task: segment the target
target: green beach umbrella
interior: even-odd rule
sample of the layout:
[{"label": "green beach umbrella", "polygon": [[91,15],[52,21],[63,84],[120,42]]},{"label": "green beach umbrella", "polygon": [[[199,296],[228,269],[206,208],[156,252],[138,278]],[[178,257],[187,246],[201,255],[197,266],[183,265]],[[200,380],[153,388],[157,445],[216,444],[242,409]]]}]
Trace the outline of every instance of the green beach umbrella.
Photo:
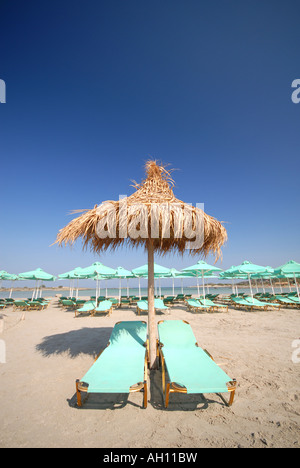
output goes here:
[{"label": "green beach umbrella", "polygon": [[127,270],[121,266],[119,266],[118,268],[117,266],[116,273],[110,278],[118,278],[119,280],[119,298],[121,298],[121,281],[122,279],[126,279],[127,281],[127,298],[129,295],[129,290],[128,279],[131,278],[136,278],[136,274],[135,276],[131,271]]},{"label": "green beach umbrella", "polygon": [[82,269],[81,267],[76,267],[76,268],[72,270],[65,273],[59,274],[58,277],[60,279],[69,279],[70,281],[70,292],[69,290],[70,297],[73,296],[73,290],[74,286],[73,285],[73,281],[77,279],[77,285],[76,298],[78,298],[78,279],[84,279],[78,276],[81,273]]},{"label": "green beach umbrella", "polygon": [[253,300],[253,293],[251,281],[251,276],[256,275],[254,274],[268,273],[268,268],[266,267],[254,264],[248,261],[244,261],[243,263],[237,266],[236,267],[234,271],[232,272],[235,277],[237,277],[240,275],[247,275],[249,283],[252,300]]},{"label": "green beach umbrella", "polygon": [[36,292],[36,299],[38,296],[38,285],[39,281],[43,282],[44,281],[53,281],[57,278],[56,277],[46,272],[40,268],[38,268],[35,270],[22,273],[18,274],[19,278],[26,280],[32,280],[36,282],[36,286],[34,291],[33,292],[32,298],[33,300]]},{"label": "green beach umbrella", "polygon": [[[141,298],[140,278],[148,278],[148,264],[146,264],[132,270],[132,272],[139,280],[139,297]],[[158,264],[154,262],[154,278],[159,278],[163,276],[163,275],[167,275],[170,271],[171,270]]]},{"label": "green beach umbrella", "polygon": [[[2,270],[0,273],[0,281],[4,280],[7,281],[15,281],[19,279],[17,275],[8,273],[8,272]],[[9,297],[10,298],[12,297],[12,293],[13,289],[12,284],[11,287]]]},{"label": "green beach umbrella", "polygon": [[204,278],[205,276],[209,276],[214,273],[216,272],[220,272],[223,270],[219,268],[209,264],[202,260],[197,262],[197,264],[187,267],[182,270],[184,272],[190,272],[195,274],[197,278],[197,289],[198,295],[200,295],[199,286],[199,282],[198,280],[199,276],[202,276],[202,283],[203,289],[204,303],[205,305],[205,293]]},{"label": "green beach umbrella", "polygon": [[173,297],[175,294],[175,278],[178,278],[181,274],[181,272],[174,268],[172,268],[168,271],[170,272],[163,277],[167,277],[172,278],[172,287]]},{"label": "green beach umbrella", "polygon": [[300,263],[294,262],[296,261],[291,260],[285,264],[275,269],[274,272],[275,275],[290,275],[292,276],[289,276],[294,278],[295,285],[299,300],[300,302],[300,294],[297,281],[296,278],[300,276]]},{"label": "green beach umbrella", "polygon": [[100,296],[100,289],[98,290],[98,285],[101,279],[110,277],[116,274],[116,270],[104,265],[100,262],[94,262],[93,264],[87,267],[83,268],[82,268],[80,272],[76,273],[76,276],[83,279],[89,278],[93,278],[96,279],[96,303],[97,305],[98,295],[98,291]]}]

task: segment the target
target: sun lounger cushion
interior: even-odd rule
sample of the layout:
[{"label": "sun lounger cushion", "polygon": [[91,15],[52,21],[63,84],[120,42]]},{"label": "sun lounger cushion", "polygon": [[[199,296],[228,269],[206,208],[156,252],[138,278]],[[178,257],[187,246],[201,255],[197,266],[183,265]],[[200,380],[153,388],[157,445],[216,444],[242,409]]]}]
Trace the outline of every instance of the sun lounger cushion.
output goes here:
[{"label": "sun lounger cushion", "polygon": [[187,388],[187,393],[218,393],[229,392],[226,383],[231,381],[230,377],[211,359],[205,351],[196,345],[196,340],[189,324],[182,321],[172,321],[165,321],[158,324],[159,340],[163,345],[162,349],[170,381]]},{"label": "sun lounger cushion", "polygon": [[147,324],[139,321],[134,321],[130,322],[121,322],[115,325],[107,347],[81,380],[88,385],[88,393],[128,393],[131,386],[144,381],[144,367],[146,348],[144,347],[147,337]]}]

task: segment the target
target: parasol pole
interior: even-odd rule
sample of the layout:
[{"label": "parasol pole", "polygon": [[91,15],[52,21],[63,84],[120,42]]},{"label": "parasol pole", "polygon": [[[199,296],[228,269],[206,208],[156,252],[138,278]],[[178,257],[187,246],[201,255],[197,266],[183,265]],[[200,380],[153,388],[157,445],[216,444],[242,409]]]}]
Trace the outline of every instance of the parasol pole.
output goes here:
[{"label": "parasol pole", "polygon": [[298,284],[296,278],[295,272],[292,274],[294,275],[294,279],[296,287],[296,289],[298,296],[300,302],[300,293],[298,288]]},{"label": "parasol pole", "polygon": [[265,291],[263,279],[261,276],[261,282],[264,295],[265,293]]},{"label": "parasol pole", "polygon": [[35,283],[35,287],[33,290],[31,301],[33,301],[35,292],[35,290],[37,282],[36,280]]},{"label": "parasol pole", "polygon": [[96,281],[96,291],[95,302],[97,308],[98,294],[98,274],[97,272]]},{"label": "parasol pole", "polygon": [[205,297],[205,293],[204,278],[204,274],[202,269],[202,277],[203,291],[204,301],[204,305],[206,305],[205,299],[206,301]]},{"label": "parasol pole", "polygon": [[252,299],[252,303],[254,298],[253,296],[253,293],[251,281],[250,275],[248,272],[248,277],[249,281],[250,289]]},{"label": "parasol pole", "polygon": [[275,293],[272,281],[271,277],[270,275],[270,279],[269,277],[272,290],[274,296],[275,294]]},{"label": "parasol pole", "polygon": [[155,319],[154,296],[154,246],[151,237],[148,241],[148,321],[149,343],[149,363],[150,369],[156,369],[156,326]]}]

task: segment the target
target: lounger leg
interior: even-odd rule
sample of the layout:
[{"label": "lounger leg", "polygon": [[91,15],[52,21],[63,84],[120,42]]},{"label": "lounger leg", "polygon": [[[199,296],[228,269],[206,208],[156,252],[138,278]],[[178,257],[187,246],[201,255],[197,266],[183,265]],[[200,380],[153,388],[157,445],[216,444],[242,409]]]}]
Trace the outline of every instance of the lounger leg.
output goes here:
[{"label": "lounger leg", "polygon": [[79,388],[78,390],[79,380],[76,380],[76,390],[77,400],[77,404],[80,408],[82,405],[81,394]]},{"label": "lounger leg", "polygon": [[144,385],[144,390],[143,405],[144,408],[147,408],[147,383],[145,380]]},{"label": "lounger leg", "polygon": [[167,409],[169,402],[170,386],[170,383],[168,383],[167,386],[166,391],[165,402],[165,406]]},{"label": "lounger leg", "polygon": [[230,395],[229,402],[226,404],[230,407],[233,403],[236,389],[237,385],[237,382],[234,378],[234,380],[228,383],[227,386],[228,386],[228,390],[230,393]]},{"label": "lounger leg", "polygon": [[230,398],[228,404],[229,408],[233,403],[235,394],[235,390],[234,390],[230,392]]}]

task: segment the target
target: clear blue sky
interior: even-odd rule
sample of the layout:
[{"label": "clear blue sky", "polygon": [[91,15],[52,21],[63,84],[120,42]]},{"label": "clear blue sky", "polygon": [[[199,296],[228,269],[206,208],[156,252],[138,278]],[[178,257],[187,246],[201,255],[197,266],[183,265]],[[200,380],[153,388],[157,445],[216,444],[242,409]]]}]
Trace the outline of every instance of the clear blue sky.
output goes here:
[{"label": "clear blue sky", "polygon": [[[98,258],[88,252],[82,252],[80,241],[73,250],[51,246],[59,229],[73,218],[68,214],[72,209],[89,208],[102,201],[132,194],[131,180],[142,179],[144,162],[151,156],[179,169],[174,173],[176,196],[190,203],[205,203],[205,212],[227,223],[229,240],[223,251],[223,262],[217,265],[225,269],[246,259],[259,264],[277,266],[291,259],[300,261],[299,234],[300,105],[291,102],[292,81],[300,77],[299,55],[300,39],[300,4],[298,0],[204,1],[195,0],[129,1],[10,1],[1,0],[0,5],[0,78],[6,81],[6,104],[0,104],[1,199],[0,204],[0,269],[18,273],[40,267],[55,275],[79,266],[86,266],[97,260],[113,267],[121,265],[130,269],[147,262],[144,252],[123,249]],[[157,263],[182,269],[199,259],[187,256],[156,258]]]}]

